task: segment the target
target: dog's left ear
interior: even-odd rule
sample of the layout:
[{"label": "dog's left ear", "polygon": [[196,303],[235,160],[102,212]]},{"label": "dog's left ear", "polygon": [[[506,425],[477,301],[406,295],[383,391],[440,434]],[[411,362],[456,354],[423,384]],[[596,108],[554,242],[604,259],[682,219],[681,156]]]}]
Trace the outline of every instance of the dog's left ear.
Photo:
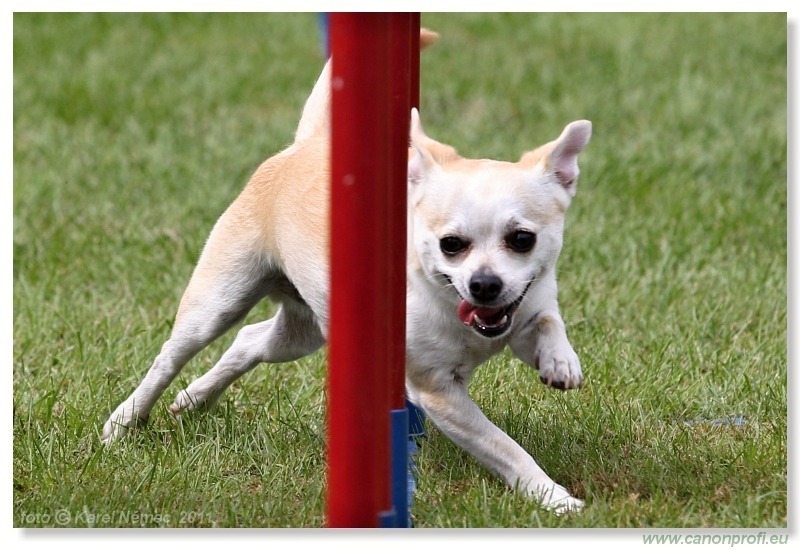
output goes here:
[{"label": "dog's left ear", "polygon": [[579,171],[577,160],[579,154],[589,142],[592,130],[592,123],[587,120],[580,120],[568,124],[558,139],[523,155],[520,162],[523,166],[532,168],[541,163],[545,171],[553,174],[559,183],[574,197],[576,190],[576,181]]}]

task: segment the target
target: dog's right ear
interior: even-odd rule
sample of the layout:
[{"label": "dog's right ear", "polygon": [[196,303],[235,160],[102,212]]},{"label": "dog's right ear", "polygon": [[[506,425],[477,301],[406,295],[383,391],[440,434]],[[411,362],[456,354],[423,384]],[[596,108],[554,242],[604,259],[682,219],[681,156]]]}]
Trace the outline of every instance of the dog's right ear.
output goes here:
[{"label": "dog's right ear", "polygon": [[422,127],[419,113],[416,108],[412,108],[411,113],[410,138],[411,152],[408,167],[408,177],[410,183],[417,184],[431,171],[460,158],[454,147],[439,142],[427,136]]},{"label": "dog's right ear", "polygon": [[438,41],[439,37],[440,37],[438,33],[425,28],[420,28],[420,50],[424,49]]},{"label": "dog's right ear", "polygon": [[412,107],[411,113],[410,136],[410,141],[412,152],[408,164],[408,179],[411,184],[418,184],[423,180],[425,175],[436,168],[437,164],[432,154],[428,149],[428,145],[431,140],[424,132],[422,127],[418,110]]}]

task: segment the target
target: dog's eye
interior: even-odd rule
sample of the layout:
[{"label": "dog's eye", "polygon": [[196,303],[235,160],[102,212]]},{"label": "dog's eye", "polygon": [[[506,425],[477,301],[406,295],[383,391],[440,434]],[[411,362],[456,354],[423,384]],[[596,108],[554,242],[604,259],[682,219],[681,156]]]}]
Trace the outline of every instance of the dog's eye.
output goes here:
[{"label": "dog's eye", "polygon": [[440,248],[443,253],[447,255],[456,255],[468,248],[469,242],[459,237],[453,236],[445,236],[440,241]]},{"label": "dog's eye", "polygon": [[530,251],[534,247],[536,240],[536,234],[525,230],[518,230],[506,235],[505,240],[506,245],[512,250],[518,253],[525,253]]}]

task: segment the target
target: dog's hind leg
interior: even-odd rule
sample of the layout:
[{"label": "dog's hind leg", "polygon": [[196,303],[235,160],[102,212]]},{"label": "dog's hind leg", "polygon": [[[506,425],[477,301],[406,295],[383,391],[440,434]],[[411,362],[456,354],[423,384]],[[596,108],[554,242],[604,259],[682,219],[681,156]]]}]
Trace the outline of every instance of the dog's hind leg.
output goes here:
[{"label": "dog's hind leg", "polygon": [[272,267],[267,259],[259,260],[257,255],[247,250],[221,250],[214,246],[214,232],[183,295],[170,338],[165,342],[143,380],[130,396],[117,407],[104,425],[102,435],[103,441],[109,442],[124,435],[130,427],[147,419],[155,403],[187,362],[201,350],[243,318],[255,304],[284,280],[282,273],[276,268]]},{"label": "dog's hind leg", "polygon": [[286,298],[275,316],[267,321],[243,327],[239,332],[234,342],[214,367],[178,394],[170,409],[176,416],[182,412],[207,408],[213,404],[230,384],[260,363],[281,363],[295,360],[314,352],[324,344],[325,340],[311,309],[302,302],[291,298]]}]

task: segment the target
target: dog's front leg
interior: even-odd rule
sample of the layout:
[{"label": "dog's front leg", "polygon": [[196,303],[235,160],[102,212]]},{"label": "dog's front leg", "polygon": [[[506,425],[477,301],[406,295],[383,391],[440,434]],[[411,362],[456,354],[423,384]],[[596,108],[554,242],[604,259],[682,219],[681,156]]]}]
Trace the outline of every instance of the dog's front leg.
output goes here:
[{"label": "dog's front leg", "polygon": [[444,385],[438,384],[436,389],[416,389],[409,387],[411,397],[425,412],[442,432],[486,467],[497,474],[508,484],[539,500],[542,505],[558,512],[581,509],[584,502],[571,496],[566,489],[552,480],[523,448],[488,419],[468,395],[463,381],[455,379]]},{"label": "dog's front leg", "polygon": [[557,310],[553,309],[541,312],[532,316],[528,322],[510,341],[510,346],[512,350],[519,358],[539,371],[540,380],[548,386],[564,390],[578,388],[583,382],[581,364],[567,337],[565,324]]}]

